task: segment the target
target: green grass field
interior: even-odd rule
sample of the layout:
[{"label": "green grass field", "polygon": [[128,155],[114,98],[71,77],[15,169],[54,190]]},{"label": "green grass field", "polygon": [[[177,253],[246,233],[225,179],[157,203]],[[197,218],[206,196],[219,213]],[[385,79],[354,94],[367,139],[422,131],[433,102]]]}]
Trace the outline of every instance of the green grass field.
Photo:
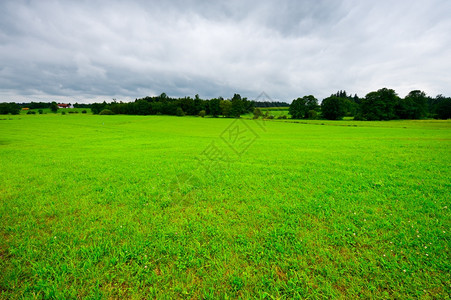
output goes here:
[{"label": "green grass field", "polygon": [[397,298],[449,299],[451,288],[450,267],[451,121],[394,121],[386,122],[324,121],[320,120],[295,123],[290,120],[263,121],[163,116],[101,116],[88,114],[26,115],[0,117],[0,299],[55,298],[59,299],[160,298],[220,299],[231,298]]}]

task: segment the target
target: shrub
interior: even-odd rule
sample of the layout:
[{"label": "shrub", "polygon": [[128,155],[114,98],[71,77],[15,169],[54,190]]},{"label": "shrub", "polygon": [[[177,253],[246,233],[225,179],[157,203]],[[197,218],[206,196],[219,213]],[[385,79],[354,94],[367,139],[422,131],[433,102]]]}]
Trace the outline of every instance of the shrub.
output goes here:
[{"label": "shrub", "polygon": [[31,110],[27,111],[27,114],[36,114],[36,112],[34,111],[29,111]]},{"label": "shrub", "polygon": [[39,109],[38,112],[39,114],[43,114],[43,110],[41,109]]},{"label": "shrub", "polygon": [[88,112],[86,110],[82,110],[82,114],[86,114]]},{"label": "shrub", "polygon": [[61,114],[64,115],[67,113],[64,111],[63,110]]},{"label": "shrub", "polygon": [[260,108],[255,108],[253,112],[253,119],[257,119],[262,116],[263,116],[263,114]]},{"label": "shrub", "polygon": [[184,116],[185,114],[181,107],[177,107],[176,111],[176,115],[179,116]]},{"label": "shrub", "polygon": [[309,110],[308,113],[308,118],[311,119],[317,119],[318,114],[317,111],[313,110]]},{"label": "shrub", "polygon": [[206,112],[205,110],[201,110],[199,113],[199,116],[203,118],[204,116],[205,118]]},{"label": "shrub", "polygon": [[114,115],[114,112],[108,109],[104,109],[98,114],[101,115]]},{"label": "shrub", "polygon": [[278,119],[287,119],[287,116],[285,115],[281,115],[276,118]]}]

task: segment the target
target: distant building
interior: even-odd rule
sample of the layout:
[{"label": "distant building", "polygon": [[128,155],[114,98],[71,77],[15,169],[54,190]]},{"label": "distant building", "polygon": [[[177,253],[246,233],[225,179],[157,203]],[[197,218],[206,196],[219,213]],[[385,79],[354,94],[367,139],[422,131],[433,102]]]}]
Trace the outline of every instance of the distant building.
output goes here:
[{"label": "distant building", "polygon": [[57,107],[62,108],[71,108],[71,105],[69,104],[64,104],[62,103],[57,105],[59,106]]}]

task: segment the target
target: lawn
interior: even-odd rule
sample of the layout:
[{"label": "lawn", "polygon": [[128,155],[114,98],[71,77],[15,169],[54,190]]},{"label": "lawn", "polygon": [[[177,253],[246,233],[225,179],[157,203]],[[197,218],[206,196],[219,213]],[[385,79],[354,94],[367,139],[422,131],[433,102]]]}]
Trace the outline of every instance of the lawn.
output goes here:
[{"label": "lawn", "polygon": [[47,114],[41,115],[0,116],[0,299],[22,298],[189,298],[208,299],[248,297],[265,298],[448,298],[451,291],[450,265],[451,122],[430,120],[377,122],[276,120],[267,121],[159,116],[101,116],[89,114]]}]

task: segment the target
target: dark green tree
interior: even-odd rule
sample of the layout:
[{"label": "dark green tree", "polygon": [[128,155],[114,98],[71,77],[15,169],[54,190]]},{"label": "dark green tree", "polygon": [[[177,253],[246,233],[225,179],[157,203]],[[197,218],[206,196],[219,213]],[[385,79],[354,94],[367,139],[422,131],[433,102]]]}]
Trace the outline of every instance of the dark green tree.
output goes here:
[{"label": "dark green tree", "polygon": [[180,106],[187,116],[188,115],[195,115],[200,111],[195,107],[194,103],[195,105],[194,99],[193,99],[190,97],[183,97],[185,98],[180,99]]},{"label": "dark green tree", "polygon": [[301,98],[298,98],[292,101],[292,103],[289,108],[289,112],[292,117],[292,118],[297,119],[305,118],[309,118],[309,111],[311,110],[318,111],[319,108],[318,101],[313,95],[309,95]]},{"label": "dark green tree", "polygon": [[221,114],[221,110],[220,103],[222,99],[221,97],[219,98],[215,98],[210,100],[209,103],[209,109],[210,113],[213,117],[217,117]]},{"label": "dark green tree", "polygon": [[243,101],[240,95],[241,94],[234,94],[233,98],[231,100],[231,116],[236,117],[234,118],[239,118],[240,116],[244,111],[244,106]]},{"label": "dark green tree", "polygon": [[316,110],[309,110],[308,114],[308,118],[311,119],[317,119],[318,113]]},{"label": "dark green tree", "polygon": [[305,99],[300,97],[294,100],[293,100],[289,108],[289,113],[293,119],[299,119],[304,118],[306,113],[308,112],[306,104]]},{"label": "dark green tree", "polygon": [[140,100],[135,101],[134,106],[135,110],[135,114],[140,115],[148,115],[150,114],[151,106],[149,102],[145,100],[140,99]]},{"label": "dark green tree", "polygon": [[206,110],[206,104],[204,100],[200,99],[199,95],[197,94],[196,93],[193,103],[193,111],[195,112],[199,112],[203,110]]},{"label": "dark green tree", "polygon": [[58,110],[58,106],[56,102],[53,102],[50,104],[50,108],[52,112],[56,113]]},{"label": "dark green tree", "polygon": [[9,114],[9,107],[8,103],[0,103],[0,114],[4,115]]},{"label": "dark green tree", "polygon": [[396,107],[396,114],[398,118],[405,119],[419,119],[427,117],[427,97],[425,93],[419,90],[414,90],[409,93],[404,99],[400,99]]},{"label": "dark green tree", "polygon": [[365,97],[361,102],[359,112],[356,119],[367,120],[390,120],[396,118],[395,110],[395,106],[399,103],[399,97],[393,89],[382,88],[377,91],[368,93]]},{"label": "dark green tree", "polygon": [[221,100],[220,103],[221,111],[223,116],[226,117],[231,117],[232,115],[232,102],[229,100]]},{"label": "dark green tree", "polygon": [[319,107],[318,100],[312,95],[308,95],[310,96],[304,96],[305,101],[307,108],[307,113],[305,116],[305,118],[309,118],[308,113],[310,110],[317,111],[318,111],[320,106]]},{"label": "dark green tree", "polygon": [[449,97],[445,97],[441,96],[440,99],[436,105],[436,109],[435,110],[437,118],[442,119],[451,119],[451,98]]},{"label": "dark green tree", "polygon": [[341,90],[336,93],[331,95],[331,96],[335,96],[344,100],[345,108],[345,112],[346,110],[345,116],[355,116],[357,112],[360,101],[360,100],[356,94],[353,97],[351,94],[347,94],[346,90]]},{"label": "dark green tree", "polygon": [[254,111],[255,105],[255,101],[252,101],[248,100],[246,97],[242,99],[243,101],[244,110],[243,113],[252,113]]},{"label": "dark green tree", "polygon": [[263,117],[263,114],[260,108],[255,108],[253,112],[253,119],[257,119],[261,117],[262,115]]},{"label": "dark green tree", "polygon": [[323,117],[329,120],[337,120],[341,119],[345,116],[346,112],[346,99],[333,95],[324,99],[323,100],[321,104],[321,112]]},{"label": "dark green tree", "polygon": [[161,102],[152,102],[150,103],[151,107],[151,114],[155,114],[154,115],[158,114],[162,114],[163,112],[163,103]]},{"label": "dark green tree", "polygon": [[0,103],[0,114],[9,114],[16,115],[20,113],[21,108],[16,103],[12,102],[10,103]]},{"label": "dark green tree", "polygon": [[[109,109],[103,109],[100,113],[99,111],[99,115],[114,115],[114,112]],[[64,110],[62,113],[65,114]]]},{"label": "dark green tree", "polygon": [[158,101],[165,102],[169,100],[169,98],[166,93],[163,92],[158,98],[159,98]]},{"label": "dark green tree", "polygon": [[182,108],[181,107],[177,107],[176,112],[176,116],[184,116],[185,114]]}]

